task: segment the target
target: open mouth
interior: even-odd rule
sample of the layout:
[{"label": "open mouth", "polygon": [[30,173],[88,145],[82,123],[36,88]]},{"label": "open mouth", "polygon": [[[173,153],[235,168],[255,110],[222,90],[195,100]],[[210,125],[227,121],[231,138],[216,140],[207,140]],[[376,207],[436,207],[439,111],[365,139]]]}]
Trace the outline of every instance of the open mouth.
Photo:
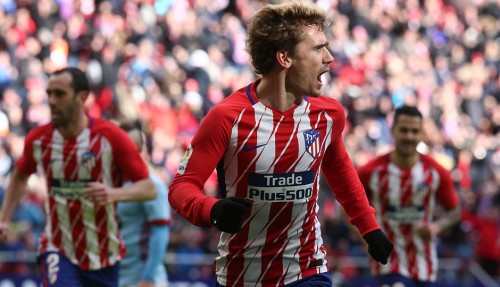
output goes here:
[{"label": "open mouth", "polygon": [[328,70],[326,70],[322,72],[317,76],[317,80],[320,85],[324,84],[323,83],[324,78],[325,80],[325,76],[324,76],[327,71],[328,73]]}]

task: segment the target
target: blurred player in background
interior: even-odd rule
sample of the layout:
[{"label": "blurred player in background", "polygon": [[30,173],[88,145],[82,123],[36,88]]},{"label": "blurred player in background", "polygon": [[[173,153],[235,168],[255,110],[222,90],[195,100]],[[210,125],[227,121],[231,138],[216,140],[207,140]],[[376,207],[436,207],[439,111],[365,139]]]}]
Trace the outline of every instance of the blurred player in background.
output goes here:
[{"label": "blurred player in background", "polygon": [[[287,4],[266,6],[256,13],[249,27],[247,47],[256,71],[262,78],[235,92],[211,110],[201,124],[182,160],[170,189],[169,199],[173,208],[192,223],[199,226],[214,226],[222,231],[215,266],[218,286],[332,286],[332,280],[328,272],[326,256],[317,215],[318,181],[320,170],[324,173],[328,183],[339,201],[348,211],[352,223],[358,228],[370,247],[370,254],[378,261],[385,264],[393,246],[376,222],[374,209],[369,206],[365,193],[343,143],[342,134],[345,122],[344,109],[338,101],[320,95],[323,74],[329,72],[329,65],[334,60],[329,51],[324,29],[328,24],[324,11],[313,5],[293,2]],[[203,194],[202,189],[207,179],[217,166],[221,198],[217,199]]]},{"label": "blurred player in background", "polygon": [[[157,194],[156,199],[147,201],[127,202],[122,202],[118,203],[118,213],[121,233],[127,249],[127,252],[120,265],[120,287],[164,287],[168,286],[168,281],[166,269],[163,262],[169,239],[170,207],[168,201],[168,189],[164,182],[156,175],[154,170],[150,167],[150,177],[156,186]],[[122,124],[121,128],[125,130],[132,139],[141,152],[146,163],[149,163],[146,136],[142,130],[141,123],[135,120],[134,122]]]},{"label": "blurred player in background", "polygon": [[[423,140],[423,120],[422,115],[416,107],[408,106],[403,106],[395,109],[393,124],[391,132],[394,140],[394,149],[387,154],[377,157],[358,170],[359,176],[364,186],[371,204],[377,211],[377,220],[394,244],[394,250],[387,265],[372,264],[372,272],[376,277],[379,286],[431,286],[436,279],[438,268],[438,261],[436,247],[436,236],[457,222],[460,218],[459,201],[450,173],[429,156],[417,152],[417,145]],[[446,210],[437,220],[435,215],[439,204]]]},{"label": "blurred player in background", "polygon": [[[31,130],[26,137],[23,155],[18,161],[9,181],[0,214],[0,241],[8,235],[11,216],[15,208],[26,193],[28,176],[40,169],[47,176],[48,192],[46,203],[47,222],[39,243],[39,257],[42,274],[42,282],[44,286],[118,286],[119,262],[126,252],[120,235],[116,215],[115,203],[119,201],[146,200],[155,198],[156,194],[155,186],[149,178],[149,172],[136,147],[126,133],[114,124],[101,119],[88,116],[83,107],[90,92],[89,83],[84,73],[76,68],[65,68],[53,73],[50,77],[47,89],[47,100],[51,110],[52,122]],[[122,178],[133,182],[128,187],[122,187]]]}]

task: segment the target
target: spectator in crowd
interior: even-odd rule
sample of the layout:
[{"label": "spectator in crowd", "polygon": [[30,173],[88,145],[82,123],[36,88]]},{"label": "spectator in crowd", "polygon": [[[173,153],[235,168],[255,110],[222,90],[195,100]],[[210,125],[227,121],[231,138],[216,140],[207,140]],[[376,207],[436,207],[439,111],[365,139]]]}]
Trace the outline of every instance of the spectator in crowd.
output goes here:
[{"label": "spectator in crowd", "polygon": [[[377,220],[394,244],[395,248],[386,267],[374,263],[371,270],[376,278],[378,286],[430,286],[437,279],[437,271],[436,236],[457,223],[460,217],[459,199],[454,187],[450,173],[429,156],[418,152],[417,147],[423,137],[423,116],[416,107],[403,105],[395,109],[391,131],[394,141],[394,149],[388,153],[377,157],[358,169],[358,173],[366,191],[370,202],[377,209]],[[438,205],[444,206],[445,212],[435,219]]]},{"label": "spectator in crowd", "polygon": [[[369,253],[379,263],[386,264],[393,246],[375,221],[375,210],[369,205],[361,184],[343,144],[342,133],[345,121],[343,108],[338,101],[320,95],[323,75],[333,60],[324,31],[328,24],[324,11],[314,5],[293,2],[288,4],[264,7],[255,14],[248,29],[247,48],[256,71],[262,77],[238,90],[208,112],[182,159],[176,176],[170,188],[169,200],[173,208],[193,224],[206,227],[213,226],[222,231],[215,266],[218,286],[260,285],[265,286],[332,286],[332,281],[328,270],[318,216],[318,179],[321,171],[341,204],[345,207],[352,223],[357,227],[369,246]],[[217,199],[202,193],[202,187],[217,166],[221,198]]]},{"label": "spectator in crowd", "polygon": [[[46,286],[118,286],[119,262],[126,252],[120,235],[116,218],[115,203],[119,201],[144,200],[156,197],[156,190],[148,176],[149,172],[138,151],[129,137],[115,125],[102,119],[88,117],[84,109],[84,104],[90,92],[88,80],[83,72],[77,68],[65,68],[52,73],[47,87],[48,101],[51,112],[51,122],[31,130],[26,137],[23,154],[17,162],[6,189],[0,213],[0,240],[5,240],[9,235],[9,222],[16,207],[27,191],[27,184],[29,176],[41,168],[47,178],[47,188],[48,192],[45,203],[47,216],[46,227],[40,239],[39,254],[43,281]],[[126,187],[121,187],[122,177],[134,183]]]},{"label": "spectator in crowd", "polygon": [[141,153],[145,161],[148,165],[150,177],[156,186],[157,196],[154,200],[131,202],[119,202],[117,207],[120,229],[127,251],[126,255],[120,263],[120,287],[164,287],[168,286],[168,277],[164,263],[164,259],[169,240],[170,208],[168,201],[168,189],[164,182],[156,175],[156,171],[150,166],[149,162],[148,141],[140,122],[134,121],[134,122],[121,124],[121,128],[127,132]]}]

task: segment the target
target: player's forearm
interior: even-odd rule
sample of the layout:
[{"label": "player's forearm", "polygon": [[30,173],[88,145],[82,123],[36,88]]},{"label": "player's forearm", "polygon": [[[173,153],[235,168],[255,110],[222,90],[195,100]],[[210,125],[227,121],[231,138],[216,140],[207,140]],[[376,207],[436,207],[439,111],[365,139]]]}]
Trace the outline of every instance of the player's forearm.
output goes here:
[{"label": "player's forearm", "polygon": [[204,195],[199,187],[195,184],[179,178],[176,178],[170,187],[168,196],[169,202],[172,208],[191,223],[198,226],[205,227],[211,227],[212,225],[210,218],[210,212],[213,206],[218,200],[218,199]]},{"label": "player's forearm", "polygon": [[337,200],[343,207],[349,217],[349,221],[358,228],[361,235],[364,235],[369,232],[380,228],[375,217],[375,209],[370,206],[363,187],[360,181],[356,171],[348,155],[345,151],[341,151],[341,155],[335,160],[326,160],[326,164],[323,164],[322,169],[323,173],[328,184],[334,193]]},{"label": "player's forearm", "polygon": [[28,177],[20,172],[16,168],[12,174],[4,195],[3,200],[2,206],[0,212],[0,222],[6,222],[10,221],[12,215],[15,209],[21,200],[27,192],[27,181]]},{"label": "player's forearm", "polygon": [[151,228],[151,236],[149,242],[147,259],[144,268],[142,272],[141,279],[147,281],[154,282],[154,276],[157,269],[163,262],[164,257],[166,250],[168,242],[169,230],[167,225],[153,225]]},{"label": "player's forearm", "polygon": [[447,211],[436,221],[434,223],[438,228],[438,233],[440,233],[448,229],[455,224],[460,220],[460,207],[458,206],[453,209]]},{"label": "player's forearm", "polygon": [[149,177],[145,179],[139,180],[126,187],[122,188],[118,193],[117,191],[117,197],[118,195],[117,201],[142,201],[155,199],[157,193],[156,188],[153,182]]}]

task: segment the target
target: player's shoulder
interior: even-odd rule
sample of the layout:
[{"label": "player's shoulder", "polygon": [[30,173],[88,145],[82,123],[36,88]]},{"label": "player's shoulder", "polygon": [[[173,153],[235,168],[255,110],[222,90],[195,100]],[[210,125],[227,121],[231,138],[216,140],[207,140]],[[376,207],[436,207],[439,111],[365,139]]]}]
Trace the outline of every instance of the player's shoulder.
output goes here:
[{"label": "player's shoulder", "polygon": [[343,108],[341,104],[337,99],[322,95],[321,95],[317,97],[307,97],[307,101],[311,103],[312,105],[317,106],[317,105],[322,106],[326,108],[337,109]]},{"label": "player's shoulder", "polygon": [[100,134],[104,136],[126,136],[126,132],[121,129],[118,125],[110,121],[104,119],[98,118],[90,118],[89,120],[91,121],[90,126],[92,132]]},{"label": "player's shoulder", "polygon": [[90,126],[92,126],[92,128],[99,129],[119,129],[119,127],[114,123],[108,120],[100,118],[92,117],[90,117],[89,120],[91,121]]},{"label": "player's shoulder", "polygon": [[441,173],[448,173],[448,170],[435,159],[430,155],[420,153],[420,160],[423,162],[424,166],[427,166],[436,170]]},{"label": "player's shoulder", "polygon": [[375,171],[375,170],[383,167],[389,163],[389,153],[387,153],[375,157],[369,160],[363,165],[358,169],[358,172],[362,172],[367,173]]},{"label": "player's shoulder", "polygon": [[36,127],[32,129],[27,133],[26,138],[27,141],[33,141],[41,138],[46,136],[50,136],[52,133],[54,129],[54,127],[52,123],[48,123]]},{"label": "player's shoulder", "polygon": [[329,113],[336,114],[344,116],[345,113],[344,108],[340,102],[336,99],[329,97],[321,95],[317,97],[306,97],[306,100],[310,103],[311,107],[311,109],[323,110]]}]

